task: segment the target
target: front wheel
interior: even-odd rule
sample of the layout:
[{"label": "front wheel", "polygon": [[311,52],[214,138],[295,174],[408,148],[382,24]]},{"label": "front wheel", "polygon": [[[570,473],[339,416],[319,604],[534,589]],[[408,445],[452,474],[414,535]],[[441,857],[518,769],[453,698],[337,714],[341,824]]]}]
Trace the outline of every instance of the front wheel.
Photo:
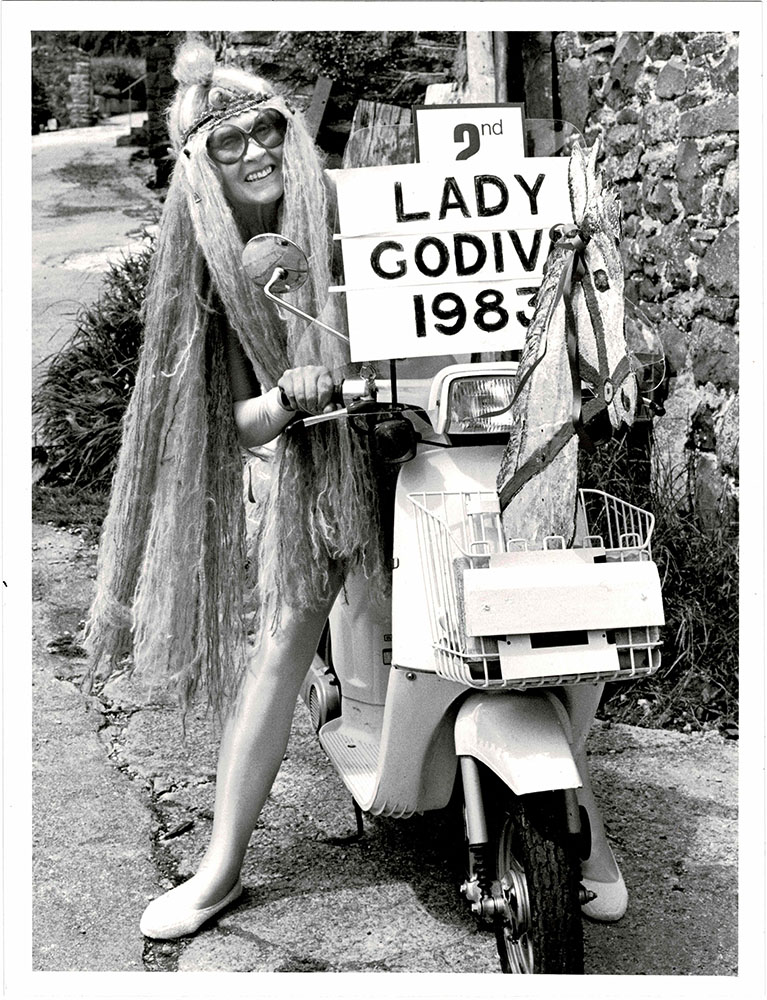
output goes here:
[{"label": "front wheel", "polygon": [[548,792],[517,796],[495,779],[492,796],[484,797],[493,806],[488,811],[491,857],[494,862],[494,894],[501,904],[495,920],[496,941],[503,973],[521,974],[583,974],[583,943],[580,904],[580,866],[574,836],[568,830],[563,792]]}]

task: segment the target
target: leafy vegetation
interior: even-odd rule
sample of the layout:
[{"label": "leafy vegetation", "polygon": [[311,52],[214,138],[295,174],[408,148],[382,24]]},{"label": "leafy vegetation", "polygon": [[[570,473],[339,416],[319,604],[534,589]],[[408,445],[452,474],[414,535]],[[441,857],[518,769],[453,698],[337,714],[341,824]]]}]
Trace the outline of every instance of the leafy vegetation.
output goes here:
[{"label": "leafy vegetation", "polygon": [[141,311],[153,248],[150,243],[144,250],[126,257],[107,271],[102,291],[94,305],[82,306],[76,316],[74,335],[61,351],[42,362],[45,372],[35,396],[33,407],[40,440],[44,441],[49,460],[46,480],[79,488],[107,489],[111,478],[120,442],[121,420],[134,386],[142,334]]},{"label": "leafy vegetation", "polygon": [[117,56],[138,57],[142,55],[147,39],[154,35],[168,36],[169,32],[107,31],[32,31],[32,46],[55,44],[73,46],[95,57],[104,56]]},{"label": "leafy vegetation", "polygon": [[320,74],[332,78],[335,84],[336,95],[349,93],[349,99],[356,103],[352,95],[358,95],[373,86],[375,78],[384,70],[391,48],[391,40],[380,32],[361,32],[349,31],[331,32],[321,31],[317,32],[289,32],[282,40],[282,49],[293,54],[297,66],[308,75]]},{"label": "leafy vegetation", "polygon": [[637,725],[693,731],[716,728],[732,738],[738,735],[738,522],[735,507],[723,509],[715,520],[704,517],[691,496],[679,505],[679,478],[686,478],[687,469],[658,469],[650,476],[649,450],[630,446],[625,440],[608,442],[592,454],[581,452],[580,485],[602,489],[652,511],[656,520],[651,549],[661,577],[666,617],[661,667],[655,675],[635,682],[608,684],[601,711],[602,717]]},{"label": "leafy vegetation", "polygon": [[[118,98],[122,100],[127,99],[126,89],[145,74],[145,61],[140,58],[116,55],[95,57],[91,59],[91,73],[94,92],[102,96]],[[135,84],[131,92],[131,98],[135,106],[144,108],[146,101],[145,83],[142,81]]]},{"label": "leafy vegetation", "polygon": [[69,75],[73,72],[76,53],[72,50],[61,46],[53,37],[50,42],[36,44],[32,50],[32,93],[33,97],[32,124],[33,133],[39,132],[49,118],[55,118],[61,128],[70,125],[70,113],[68,105],[70,96],[70,88]]},{"label": "leafy vegetation", "polygon": [[[298,31],[281,33],[279,51],[283,65],[294,67],[293,76],[296,82],[313,82],[317,76],[326,76],[334,82],[330,100],[337,114],[350,117],[359,99],[391,102],[395,93],[397,104],[407,104],[422,99],[423,85],[417,82],[423,72],[445,69],[439,57],[432,57],[424,47],[417,45],[414,53],[414,33],[403,31]],[[455,32],[428,33],[435,40],[450,44],[458,40]],[[409,89],[409,85],[416,85],[414,90]]]},{"label": "leafy vegetation", "polygon": [[52,116],[51,103],[45,85],[36,72],[33,69],[32,76],[32,113],[31,118],[32,134],[38,134],[42,128]]}]

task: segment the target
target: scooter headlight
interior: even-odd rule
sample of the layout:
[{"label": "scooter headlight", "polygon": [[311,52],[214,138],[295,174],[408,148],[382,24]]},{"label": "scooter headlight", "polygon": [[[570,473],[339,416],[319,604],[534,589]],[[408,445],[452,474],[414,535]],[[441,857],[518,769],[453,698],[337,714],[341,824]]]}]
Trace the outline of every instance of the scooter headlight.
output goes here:
[{"label": "scooter headlight", "polygon": [[456,377],[446,385],[447,393],[444,414],[444,432],[450,434],[472,434],[509,433],[512,412],[508,407],[514,392],[514,378],[512,374],[485,375]]}]

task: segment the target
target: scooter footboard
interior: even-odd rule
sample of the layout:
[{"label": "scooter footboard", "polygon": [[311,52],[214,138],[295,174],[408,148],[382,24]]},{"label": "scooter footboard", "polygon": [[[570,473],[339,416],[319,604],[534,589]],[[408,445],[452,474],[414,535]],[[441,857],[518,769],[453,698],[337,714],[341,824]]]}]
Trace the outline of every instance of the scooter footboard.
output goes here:
[{"label": "scooter footboard", "polygon": [[565,709],[555,696],[546,692],[511,693],[505,694],[472,693],[461,705],[455,722],[455,743],[457,756],[471,756],[491,770],[517,795],[537,792],[580,787],[582,783],[571,749],[569,720]]}]

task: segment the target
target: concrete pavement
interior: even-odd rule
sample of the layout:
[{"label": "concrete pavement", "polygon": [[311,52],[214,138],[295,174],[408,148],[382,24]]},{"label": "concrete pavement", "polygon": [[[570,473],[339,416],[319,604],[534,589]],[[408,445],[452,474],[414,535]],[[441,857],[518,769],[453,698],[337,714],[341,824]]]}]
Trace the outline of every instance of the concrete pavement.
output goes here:
[{"label": "concrete pavement", "polygon": [[[454,831],[443,814],[402,821],[366,818],[364,839],[351,839],[355,826],[350,799],[319,747],[302,704],[297,707],[287,756],[251,842],[242,875],[246,890],[239,902],[193,937],[170,943],[143,942],[136,925],[146,901],[194,872],[210,835],[219,730],[202,708],[190,711],[184,734],[180,714],[163,692],[148,693],[124,677],[111,681],[98,701],[83,697],[76,685],[86,666],[62,635],[76,632],[92,593],[95,549],[65,530],[35,524],[34,801],[34,966],[39,970],[290,972],[498,972],[492,933],[478,930],[450,875]],[[734,976],[737,971],[737,747],[714,733],[698,735],[597,724],[589,742],[595,787],[604,807],[608,830],[630,891],[629,913],[618,925],[583,924],[587,974]]]},{"label": "concrete pavement", "polygon": [[141,971],[143,943],[134,915],[154,889],[156,878],[150,839],[150,815],[145,794],[112,764],[99,733],[108,720],[99,701],[85,698],[72,682],[79,679],[83,666],[70,655],[52,655],[46,646],[58,638],[57,648],[72,653],[60,639],[66,633],[75,634],[91,596],[93,570],[91,554],[84,554],[78,539],[66,531],[36,530],[33,545],[33,928],[32,968],[50,970]]},{"label": "concrete pavement", "polygon": [[[72,335],[77,308],[96,299],[108,264],[141,244],[144,228],[157,220],[160,209],[160,198],[145,185],[154,174],[149,161],[130,164],[137,147],[115,145],[117,138],[129,135],[128,116],[123,114],[100,126],[45,133],[32,137],[32,341],[33,389],[40,375],[39,361],[58,350]],[[132,115],[133,125],[138,125],[145,115]]]}]

